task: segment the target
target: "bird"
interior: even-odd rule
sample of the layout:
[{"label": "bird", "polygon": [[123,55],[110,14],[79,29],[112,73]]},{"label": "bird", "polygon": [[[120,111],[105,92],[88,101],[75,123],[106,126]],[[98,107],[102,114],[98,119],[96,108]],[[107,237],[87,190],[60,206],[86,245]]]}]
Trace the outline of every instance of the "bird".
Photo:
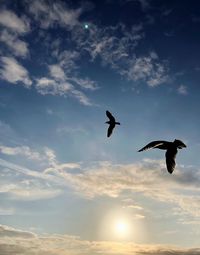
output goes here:
[{"label": "bird", "polygon": [[175,139],[173,142],[163,141],[155,141],[151,142],[137,152],[139,152],[144,151],[152,148],[156,148],[164,150],[166,150],[165,156],[166,158],[166,163],[167,169],[170,174],[172,174],[174,170],[176,165],[175,161],[177,152],[178,152],[178,149],[186,148],[187,146],[180,140]]},{"label": "bird", "polygon": [[110,137],[112,133],[114,128],[115,128],[115,125],[120,125],[120,123],[115,121],[115,119],[109,111],[107,109],[106,114],[109,119],[110,120],[104,123],[110,124],[109,125],[107,132],[107,137]]}]

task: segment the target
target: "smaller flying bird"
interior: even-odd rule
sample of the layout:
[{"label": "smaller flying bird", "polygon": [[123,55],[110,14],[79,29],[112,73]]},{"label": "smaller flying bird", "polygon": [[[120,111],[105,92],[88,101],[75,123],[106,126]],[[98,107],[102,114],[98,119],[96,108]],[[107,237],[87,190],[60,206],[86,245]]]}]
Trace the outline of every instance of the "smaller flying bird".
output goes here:
[{"label": "smaller flying bird", "polygon": [[170,174],[172,174],[175,168],[176,162],[175,164],[176,155],[179,149],[185,148],[187,146],[181,141],[176,139],[172,142],[164,141],[154,141],[148,144],[144,147],[137,152],[139,152],[147,150],[153,148],[153,149],[156,148],[164,150],[166,150],[165,156],[166,158],[166,163],[167,169]]},{"label": "smaller flying bird", "polygon": [[115,125],[120,125],[120,123],[115,121],[115,119],[109,111],[106,111],[106,114],[109,119],[110,120],[104,123],[110,124],[109,125],[107,132],[107,137],[110,137],[114,128],[115,128]]}]

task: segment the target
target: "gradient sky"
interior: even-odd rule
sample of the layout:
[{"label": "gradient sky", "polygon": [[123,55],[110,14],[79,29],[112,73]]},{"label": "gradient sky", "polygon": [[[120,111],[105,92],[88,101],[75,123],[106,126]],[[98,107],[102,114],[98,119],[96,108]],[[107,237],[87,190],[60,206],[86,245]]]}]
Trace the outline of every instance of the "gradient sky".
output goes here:
[{"label": "gradient sky", "polygon": [[[177,254],[200,255],[200,119],[200,49],[200,2],[194,0],[186,1],[126,0],[78,1],[1,0],[0,5],[0,191],[0,255],[41,255],[72,255],[119,254],[156,255]],[[171,176],[165,168],[164,151],[159,150],[137,153],[137,151],[152,140],[165,140],[181,139],[188,147],[178,152],[176,161],[178,165]],[[110,139],[106,137],[105,110],[111,111],[121,125],[115,129]],[[124,223],[124,231],[116,228],[119,222]]]}]

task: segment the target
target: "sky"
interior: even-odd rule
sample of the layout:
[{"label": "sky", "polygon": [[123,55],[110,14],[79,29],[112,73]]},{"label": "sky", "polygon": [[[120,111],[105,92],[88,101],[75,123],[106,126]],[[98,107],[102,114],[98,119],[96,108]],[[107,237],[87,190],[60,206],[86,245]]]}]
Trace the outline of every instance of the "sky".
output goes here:
[{"label": "sky", "polygon": [[[99,254],[134,255],[200,255],[200,159],[199,155],[200,145],[200,99],[200,62],[200,2],[193,0],[188,1],[168,0],[106,0],[98,1],[42,0],[0,0],[0,7],[0,238],[0,255],[46,255],[94,255]],[[167,172],[165,164],[165,151],[154,149],[140,153],[136,152],[150,142],[156,140],[174,141],[174,139],[181,139],[188,147],[178,151],[176,161],[177,165],[172,175]],[[111,137],[107,138],[106,110],[110,111],[121,124],[115,128]]]}]

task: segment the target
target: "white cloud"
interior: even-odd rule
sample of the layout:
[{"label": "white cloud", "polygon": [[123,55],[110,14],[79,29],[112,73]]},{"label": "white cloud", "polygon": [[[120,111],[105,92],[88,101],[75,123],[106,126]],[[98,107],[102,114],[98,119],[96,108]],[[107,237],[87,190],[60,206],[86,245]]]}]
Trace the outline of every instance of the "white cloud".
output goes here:
[{"label": "white cloud", "polygon": [[18,56],[25,57],[28,55],[28,51],[29,52],[27,43],[23,41],[18,38],[18,35],[14,34],[12,34],[6,30],[3,30],[0,35],[0,41],[6,44],[9,49],[14,53],[14,55]]},{"label": "white cloud", "polygon": [[74,89],[71,93],[72,93],[73,97],[77,98],[80,102],[81,103],[84,105],[91,106],[89,105],[93,105],[92,104],[87,96],[82,92],[78,90]]},{"label": "white cloud", "polygon": [[76,9],[72,9],[68,8],[65,4],[61,2],[57,2],[49,4],[47,1],[39,1],[37,0],[30,3],[28,1],[27,4],[29,4],[29,10],[34,16],[35,20],[39,21],[41,27],[45,29],[46,29],[55,25],[58,24],[63,27],[71,29],[76,25],[77,25],[79,21],[78,22],[79,17],[82,12],[81,8]]},{"label": "white cloud", "polygon": [[58,65],[52,65],[54,66],[50,66],[50,70],[51,76],[52,76],[56,79],[51,79],[44,77],[41,78],[36,80],[36,87],[37,91],[43,95],[52,94],[50,95],[69,96],[78,99],[79,102],[84,105],[92,105],[92,104],[87,96],[82,92],[75,88],[73,84],[72,85],[72,80],[87,88],[93,90],[97,87],[95,87],[95,82],[93,82],[87,79],[69,78],[68,80],[65,76],[64,72],[61,67],[58,67]]},{"label": "white cloud", "polygon": [[[124,191],[129,190],[132,192],[140,192],[143,196],[152,198],[159,202],[169,203],[179,208],[187,214],[191,215],[195,218],[200,216],[200,201],[198,197],[200,190],[198,185],[200,178],[200,171],[196,169],[181,168],[181,172],[178,166],[173,175],[173,180],[167,172],[164,161],[158,161],[146,160],[141,163],[137,163],[126,165],[114,165],[108,162],[101,162],[92,164],[85,168],[80,164],[67,162],[63,163],[59,163],[56,158],[55,152],[49,148],[44,148],[42,153],[38,154],[38,152],[32,150],[27,146],[15,147],[1,146],[0,149],[2,153],[9,155],[20,155],[37,160],[44,161],[46,166],[43,172],[34,171],[10,163],[4,160],[0,159],[0,165],[8,169],[13,170],[20,174],[35,179],[49,182],[60,187],[69,186],[82,196],[88,198],[93,198],[97,196],[103,196],[118,197]],[[28,195],[34,199],[39,198],[39,193],[43,198],[59,194],[60,189],[55,189],[55,192],[51,193],[51,188],[35,183],[31,187],[32,193],[30,193],[28,184],[28,192],[26,186],[23,186],[22,190],[11,185],[4,185],[2,192],[9,192],[22,197]],[[79,172],[69,172],[68,169],[76,169],[79,168]],[[134,202],[125,206],[135,207]],[[195,191],[196,195],[190,193]],[[181,193],[185,190],[184,195]],[[21,183],[18,187],[22,187]],[[23,189],[25,193],[23,194]]]},{"label": "white cloud", "polygon": [[[31,170],[27,168],[19,166],[19,165],[14,164],[2,159],[0,159],[0,164],[1,166],[11,170],[14,171],[20,175],[22,175],[26,176],[30,178],[34,178],[55,183],[59,183],[57,184],[62,185],[65,183],[59,178],[54,177],[56,176],[46,175],[38,171]],[[10,186],[7,185],[3,187],[7,189],[7,188],[10,189]],[[4,189],[1,189],[1,193],[2,191],[3,193]],[[11,188],[13,187],[12,185]],[[6,190],[5,192],[7,192]]]},{"label": "white cloud", "polygon": [[43,95],[51,94],[52,95],[57,95],[62,96],[67,95],[72,88],[72,85],[67,82],[58,82],[52,79],[46,78],[47,77],[43,77],[39,79],[37,79],[36,87],[37,91]]},{"label": "white cloud", "polygon": [[[124,191],[128,190],[134,192],[140,192],[143,196],[155,199],[157,202],[168,203],[178,207],[187,214],[196,217],[200,217],[200,205],[198,196],[200,194],[200,190],[198,186],[198,183],[200,179],[200,171],[196,169],[194,171],[186,168],[181,170],[177,169],[173,176],[173,179],[171,179],[165,168],[165,163],[162,161],[155,161],[147,160],[142,163],[126,165],[113,165],[109,163],[101,163],[82,170],[80,173],[72,173],[59,171],[57,174],[64,178],[69,185],[79,194],[88,198],[93,198],[97,196],[103,196],[118,197]],[[197,195],[192,197],[189,193],[195,191]],[[184,195],[182,195],[183,190],[185,190]]]},{"label": "white cloud", "polygon": [[100,57],[103,64],[111,65],[110,66],[115,69],[121,69],[125,63],[126,66],[128,60],[129,62],[131,54],[131,60],[134,56],[134,52],[135,48],[140,40],[144,37],[143,27],[141,24],[133,26],[129,31],[123,24],[118,24],[115,26],[110,26],[103,28],[99,27],[94,24],[91,24],[91,28],[86,31],[82,29],[82,27],[78,28],[72,32],[73,39],[77,44],[77,48],[81,49],[83,52],[87,51],[90,55],[93,61],[96,57]]},{"label": "white cloud", "polygon": [[29,77],[28,71],[21,65],[20,64],[15,58],[11,57],[1,57],[1,65],[0,74],[0,78],[5,80],[8,82],[15,84],[21,82],[27,87],[29,87],[31,86],[32,82]]},{"label": "white cloud", "polygon": [[49,165],[52,166],[56,165],[57,162],[55,152],[51,149],[47,147],[44,148],[45,156],[47,157]]},{"label": "white cloud", "polygon": [[118,24],[115,26],[109,26],[105,28],[100,28],[94,24],[86,31],[80,28],[72,31],[73,40],[77,43],[77,48],[81,49],[81,52],[88,52],[93,62],[98,56],[101,60],[103,65],[107,65],[116,71],[125,78],[129,80],[138,81],[143,81],[147,83],[150,87],[154,87],[160,85],[168,80],[168,67],[166,62],[159,59],[158,55],[154,51],[150,52],[147,56],[137,57],[135,51],[136,53],[136,48],[139,42],[144,38],[145,34],[143,29],[143,25],[140,22],[140,24],[132,26],[132,28],[128,30],[124,24]]},{"label": "white cloud", "polygon": [[[57,184],[58,184],[58,178],[55,176],[50,176],[34,171],[27,169],[22,170],[20,167],[14,169],[14,167],[7,164],[7,169],[1,177],[1,183],[0,193],[2,196],[6,195],[6,198],[10,200],[30,201],[39,200],[44,200],[54,198],[58,196],[63,193],[63,189],[59,188]],[[62,187],[60,180],[59,182],[59,186]],[[2,212],[6,212],[5,208]],[[7,215],[9,212],[7,209]],[[13,170],[15,171],[13,174]],[[2,171],[3,173],[3,168]]]},{"label": "white cloud", "polygon": [[[51,149],[47,147],[42,148],[42,150],[38,151],[32,149],[28,146],[17,146],[13,147],[2,145],[0,145],[0,152],[3,154],[13,156],[19,156],[19,155],[32,160],[34,161],[38,161],[43,163],[43,165],[50,167],[55,166],[59,165],[58,164],[54,150]],[[66,163],[65,165],[67,165]]]},{"label": "white cloud", "polygon": [[63,69],[58,65],[53,64],[55,65],[51,65],[49,66],[50,74],[51,76],[57,80],[61,80],[62,81],[66,79],[65,73]]},{"label": "white cloud", "polygon": [[78,68],[78,64],[77,66],[76,62],[80,57],[80,53],[77,51],[73,50],[69,51],[70,50],[64,50],[64,51],[59,47],[55,44],[54,49],[55,51],[53,55],[56,57],[60,65],[60,66],[65,68],[65,73],[70,74],[73,70]]},{"label": "white cloud", "polygon": [[80,164],[76,163],[65,163],[61,164],[57,163],[55,164],[51,167],[49,167],[46,169],[44,171],[45,174],[49,173],[53,173],[54,175],[57,171],[59,172],[61,170],[75,169],[79,169],[80,168]]},{"label": "white cloud", "polygon": [[0,145],[0,152],[7,155],[22,155],[27,157],[31,159],[33,159],[40,160],[41,158],[40,154],[37,152],[30,149],[30,147],[26,146],[9,147],[8,146]]},{"label": "white cloud", "polygon": [[[119,197],[123,192],[128,190],[133,193],[138,192],[144,197],[153,199],[159,203],[166,203],[175,208],[179,208],[186,215],[190,215],[192,220],[197,219],[200,215],[200,202],[199,198],[200,190],[199,186],[200,176],[200,171],[197,169],[193,169],[185,167],[177,168],[173,175],[173,179],[168,173],[164,161],[160,161],[146,160],[141,163],[114,165],[108,162],[91,163],[88,167],[83,167],[83,165],[78,163],[59,163],[56,159],[54,152],[50,150],[47,151],[49,166],[42,171],[44,172],[35,171],[12,164],[4,160],[0,159],[0,165],[30,179],[34,179],[34,182],[21,183],[17,184],[17,188],[9,184],[2,186],[2,192],[9,192],[22,197],[25,199],[27,194],[28,199],[39,199],[40,196],[46,198],[50,196],[58,195],[62,186],[62,191],[65,186],[71,187],[77,194],[83,197],[91,199],[100,196]],[[46,182],[51,183],[52,187],[55,192],[51,193],[52,191],[48,185],[46,186]],[[78,167],[79,171],[68,171],[68,169],[77,169]],[[135,206],[131,202],[125,206]],[[55,184],[57,188],[53,187]],[[23,196],[23,189],[25,194]]]},{"label": "white cloud", "polygon": [[19,18],[14,12],[7,10],[1,10],[0,13],[0,25],[1,25],[8,28],[9,29],[17,33],[25,33],[30,31],[30,27],[29,23],[27,19],[23,17],[24,18]]},{"label": "white cloud", "polygon": [[[61,67],[62,63],[60,65],[56,64],[47,66],[49,67],[49,69],[51,77],[55,79],[56,81],[72,83],[73,81],[73,83],[78,85],[82,88],[90,90],[96,90],[98,87],[96,82],[91,80],[88,78],[79,78],[75,76],[74,77],[70,71],[69,72],[69,67],[67,67],[68,69],[68,73],[67,77],[65,74],[65,70]],[[75,63],[74,62],[72,66],[75,67]],[[71,88],[73,87],[71,84]]]},{"label": "white cloud", "polygon": [[157,54],[153,52],[147,57],[137,57],[128,71],[127,74],[129,79],[132,80],[136,81],[141,80],[145,81],[150,87],[154,87],[159,85],[167,81],[168,77],[167,72],[167,68],[164,64],[159,62]]},{"label": "white cloud", "polygon": [[11,189],[6,192],[9,194],[12,199],[20,199],[20,201],[30,201],[48,199],[53,198],[59,196],[63,191],[59,189],[43,187],[43,188],[35,186],[34,182],[32,180],[32,183],[28,183],[28,184],[22,182],[17,185]]},{"label": "white cloud", "polygon": [[179,94],[183,95],[187,95],[188,94],[188,90],[186,86],[182,85],[181,84],[178,88],[178,90],[177,90]]},{"label": "white cloud", "polygon": [[34,233],[26,231],[19,230],[5,225],[0,225],[0,234],[1,238],[7,237],[10,238],[20,238],[24,239],[29,238],[34,238],[37,236]]},{"label": "white cloud", "polygon": [[81,78],[71,77],[73,78],[69,78],[70,80],[75,82],[76,84],[85,89],[92,90],[94,90],[98,89],[98,86],[96,82],[91,80],[88,78],[83,79]]}]

